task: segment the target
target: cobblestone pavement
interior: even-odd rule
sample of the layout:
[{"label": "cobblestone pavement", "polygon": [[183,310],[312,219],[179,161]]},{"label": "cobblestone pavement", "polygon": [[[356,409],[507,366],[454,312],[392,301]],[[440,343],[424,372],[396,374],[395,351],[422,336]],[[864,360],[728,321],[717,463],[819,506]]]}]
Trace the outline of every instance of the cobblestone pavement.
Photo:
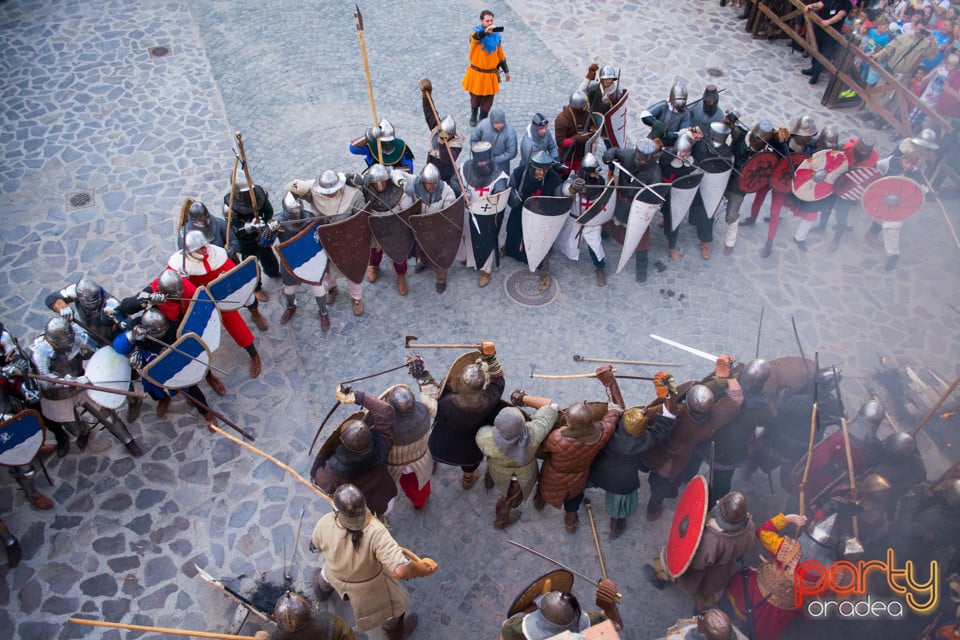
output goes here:
[{"label": "cobblestone pavement", "polygon": [[[233,131],[242,131],[253,177],[271,191],[277,207],[286,180],[315,177],[325,167],[356,171],[363,166],[345,148],[372,123],[350,2],[153,1],[33,2],[10,0],[0,4],[0,124],[0,189],[4,197],[0,318],[23,342],[33,338],[50,315],[41,302],[48,292],[89,273],[118,296],[131,295],[160,270],[172,249],[177,213],[185,196],[216,204],[228,188]],[[743,230],[734,256],[700,260],[691,230],[681,233],[681,261],[670,263],[662,236],[655,234],[650,281],[641,287],[633,280],[632,265],[597,289],[590,261],[552,260],[558,296],[545,307],[522,307],[505,296],[504,280],[521,267],[508,259],[487,289],[477,289],[474,272],[453,268],[446,293],[437,296],[429,273],[410,276],[410,296],[397,298],[392,273],[365,287],[366,314],[354,319],[344,293],[331,310],[333,329],[323,334],[310,296],[300,293],[300,312],[281,328],[277,282],[267,281],[269,329],[257,335],[265,373],[250,381],[244,353],[225,340],[213,363],[230,371],[227,397],[211,399],[217,409],[257,434],[257,446],[306,474],[311,462],[306,451],[337,382],[402,362],[404,334],[429,342],[497,341],[509,384],[563,403],[602,396],[600,385],[529,379],[531,365],[544,374],[590,371],[571,355],[679,361],[678,378],[701,377],[708,364],[646,338],[657,332],[710,352],[752,357],[760,311],[765,309],[762,352],[774,356],[796,352],[789,317],[795,317],[806,352],[843,368],[848,407],[878,391],[882,366],[932,369],[951,379],[956,374],[957,318],[942,294],[960,271],[955,247],[938,208],[931,202],[904,227],[902,264],[892,273],[882,271],[882,256],[860,240],[868,219],[853,215],[842,253],[828,255],[822,241],[802,255],[790,243],[791,222],[785,221],[772,259],[760,260],[761,229]],[[196,564],[247,595],[261,582],[279,583],[285,557],[296,588],[304,590],[317,561],[306,552],[308,533],[328,505],[276,467],[205,429],[180,400],[161,421],[148,403],[133,431],[147,453],[135,461],[107,434],[98,433],[85,452],[48,460],[55,510],[31,511],[11,478],[0,486],[0,513],[24,546],[24,560],[14,571],[0,566],[0,627],[23,639],[138,637],[66,624],[73,613],[114,621],[233,632],[235,605],[197,577]],[[484,6],[496,12],[513,77],[496,100],[521,135],[535,110],[554,117],[594,56],[623,68],[623,84],[632,92],[630,136],[645,135],[637,113],[681,77],[695,99],[708,81],[725,88],[720,106],[738,106],[746,123],[812,112],[821,124],[832,118],[845,138],[861,130],[852,113],[825,111],[797,71],[805,62],[779,42],[751,41],[729,10],[701,0],[568,3],[467,1],[459,4],[385,1],[362,7],[378,115],[390,119],[422,163],[427,136],[419,108],[418,78],[431,77],[437,106],[468,130],[468,99],[459,84],[466,62],[467,36]],[[551,565],[506,544],[508,538],[542,550],[588,575],[600,575],[587,520],[573,537],[562,532],[560,513],[524,506],[522,520],[504,533],[491,529],[494,498],[478,487],[462,493],[457,470],[440,467],[427,510],[418,516],[401,498],[390,521],[401,543],[440,562],[437,576],[409,583],[424,638],[492,638],[514,594]],[[654,591],[644,580],[642,565],[665,540],[668,517],[652,525],[634,516],[624,538],[610,542],[600,492],[592,491],[605,562],[624,597],[625,639],[650,638],[690,611],[691,603],[676,590]],[[755,518],[772,516],[784,501],[759,478],[745,484]],[[790,637],[850,633],[841,625],[807,622]],[[427,365],[441,376],[457,352],[425,349]],[[622,381],[628,403],[646,402],[651,392],[645,382]],[[904,638],[904,626],[885,625],[872,636]],[[385,376],[369,383],[374,392],[403,378]],[[579,579],[575,591],[592,602],[591,589]],[[944,459],[922,442],[933,467]],[[303,523],[295,562],[293,547],[300,517]],[[611,266],[620,251],[608,243]],[[332,609],[352,618],[342,602]]]}]

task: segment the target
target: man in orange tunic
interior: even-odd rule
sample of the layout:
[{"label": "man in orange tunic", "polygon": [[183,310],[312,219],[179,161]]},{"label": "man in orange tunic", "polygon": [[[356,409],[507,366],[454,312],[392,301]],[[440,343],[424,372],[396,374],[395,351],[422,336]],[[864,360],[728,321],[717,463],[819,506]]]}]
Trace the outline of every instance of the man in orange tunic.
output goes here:
[{"label": "man in orange tunic", "polygon": [[471,111],[470,126],[476,126],[477,122],[485,118],[492,107],[494,96],[499,90],[499,70],[503,71],[505,81],[510,82],[510,75],[501,44],[501,34],[503,27],[494,27],[494,14],[488,10],[483,10],[480,15],[480,24],[475,27],[470,39],[471,44],[469,57],[470,63],[461,84],[470,95],[471,101]]}]

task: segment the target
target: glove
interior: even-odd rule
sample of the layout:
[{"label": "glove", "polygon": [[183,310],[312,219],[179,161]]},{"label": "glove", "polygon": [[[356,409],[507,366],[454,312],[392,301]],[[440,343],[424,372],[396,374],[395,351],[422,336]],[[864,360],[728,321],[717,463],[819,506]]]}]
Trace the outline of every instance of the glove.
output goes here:
[{"label": "glove", "polygon": [[21,392],[28,403],[35,403],[39,401],[40,397],[40,392],[38,388],[34,385],[23,384],[21,387]]},{"label": "glove", "polygon": [[419,565],[420,569],[424,572],[424,575],[432,575],[436,570],[438,566],[437,562],[432,559],[428,557],[421,558]]},{"label": "glove", "polygon": [[424,361],[420,356],[414,355],[412,356],[407,356],[405,360],[409,373],[416,379],[423,377],[426,373]]},{"label": "glove", "polygon": [[132,337],[133,341],[141,341],[146,337],[147,333],[146,328],[139,324],[134,326],[131,330]]},{"label": "glove", "polygon": [[367,129],[365,136],[368,142],[373,143],[381,136],[382,132],[380,126],[377,126]]},{"label": "glove", "polygon": [[23,377],[23,372],[17,365],[9,364],[4,366],[0,370],[0,374],[5,378],[9,380]]},{"label": "glove", "polygon": [[571,190],[575,193],[579,193],[583,191],[586,185],[585,180],[580,177],[576,177],[572,182],[571,186]]},{"label": "glove", "polygon": [[726,114],[724,119],[727,124],[731,126],[735,125],[739,120],[739,114],[736,110],[732,109],[726,112]]},{"label": "glove", "polygon": [[154,292],[149,295],[149,302],[154,305],[158,305],[163,304],[166,300],[166,295],[162,293],[158,292]]},{"label": "glove", "polygon": [[657,138],[653,140],[658,152],[662,150],[664,146],[663,141],[659,138]]},{"label": "glove", "polygon": [[651,126],[651,133],[650,137],[655,138],[662,138],[667,134],[665,123],[659,120],[655,120]]},{"label": "glove", "polygon": [[599,65],[596,63],[591,63],[589,67],[586,75],[586,79],[591,80],[596,80],[596,74],[599,69]]},{"label": "glove", "polygon": [[602,159],[604,163],[609,164],[615,159],[615,153],[613,149],[607,149],[603,152]]},{"label": "glove", "polygon": [[525,406],[523,400],[526,394],[524,390],[520,389],[517,389],[512,392],[510,396],[510,400],[511,404],[517,407]]},{"label": "glove", "polygon": [[493,341],[482,341],[480,348],[481,354],[488,357],[496,355],[495,345]]},{"label": "glove", "polygon": [[421,91],[429,95],[432,91],[432,84],[430,80],[426,78],[419,80],[418,85]]},{"label": "glove", "polygon": [[788,141],[790,137],[789,131],[785,128],[779,128],[777,131],[777,138],[779,142],[784,143]]},{"label": "glove", "polygon": [[717,358],[715,374],[718,378],[724,379],[730,377],[730,369],[734,362],[734,360],[732,356],[726,354],[722,354]]},{"label": "glove", "polygon": [[349,386],[345,387],[342,385],[338,385],[335,394],[336,399],[343,404],[356,404],[356,398],[355,393],[351,390]]},{"label": "glove", "polygon": [[73,318],[73,309],[68,305],[64,305],[59,311],[60,316],[70,322]]},{"label": "glove", "polygon": [[672,375],[668,372],[661,371],[655,374],[654,379],[655,390],[658,398],[666,398],[676,392]]},{"label": "glove", "polygon": [[596,592],[596,605],[602,608],[616,604],[618,600],[618,592],[616,584],[612,581],[606,578],[599,581]]},{"label": "glove", "polygon": [[597,368],[595,373],[599,381],[606,387],[612,386],[615,382],[615,376],[611,365],[607,364],[608,365],[603,365]]},{"label": "glove", "polygon": [[64,378],[73,382],[80,384],[90,384],[90,380],[87,376],[83,375],[77,377],[73,377],[68,375]]},{"label": "glove", "polygon": [[274,220],[270,220],[267,224],[268,229],[272,232],[276,232],[280,229],[280,225],[279,221]]},{"label": "glove", "polygon": [[581,133],[573,136],[574,141],[578,143],[584,143],[588,141],[591,136],[591,133]]},{"label": "glove", "polygon": [[262,631],[257,631],[254,636],[254,640],[269,640],[269,633],[261,630]]},{"label": "glove", "polygon": [[362,187],[362,177],[357,174],[353,173],[345,173],[346,183],[351,186],[356,187]]}]

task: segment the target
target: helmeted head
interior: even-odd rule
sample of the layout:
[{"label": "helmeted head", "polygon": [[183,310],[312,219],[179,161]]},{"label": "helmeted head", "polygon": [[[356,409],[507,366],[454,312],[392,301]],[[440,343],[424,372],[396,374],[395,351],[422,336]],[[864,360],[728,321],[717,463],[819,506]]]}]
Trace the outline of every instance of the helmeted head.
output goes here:
[{"label": "helmeted head", "polygon": [[149,308],[143,314],[141,318],[141,324],[144,328],[149,336],[159,339],[163,337],[167,332],[169,328],[169,323],[166,317],[156,308]]},{"label": "helmeted head", "polygon": [[385,399],[394,409],[398,416],[404,416],[412,414],[416,406],[416,397],[408,386],[404,384],[400,384],[390,389],[385,398]]},{"label": "helmeted head", "polygon": [[553,158],[544,150],[539,150],[532,155],[530,159],[530,165],[537,180],[543,180],[547,171],[553,164]]},{"label": "helmeted head", "polygon": [[457,127],[455,119],[451,115],[447,115],[441,120],[438,133],[439,139],[442,141],[448,141],[453,139],[457,133]]},{"label": "helmeted head", "polygon": [[284,631],[290,633],[294,632],[306,625],[310,618],[311,607],[308,601],[299,594],[288,591],[276,602],[274,613],[274,617],[279,628]]},{"label": "helmeted head", "polygon": [[583,611],[576,597],[570,592],[551,591],[543,596],[536,611],[525,616],[522,622],[522,630],[524,637],[539,640],[543,640],[567,631],[579,631],[589,626],[589,619]]},{"label": "helmeted head", "polygon": [[692,154],[695,141],[692,136],[687,133],[683,133],[678,138],[675,147],[675,155],[688,166],[693,163]]},{"label": "helmeted head", "polygon": [[769,377],[772,369],[769,361],[762,358],[756,358],[747,364],[739,375],[738,379],[744,391],[751,392],[757,392],[761,390]]},{"label": "helmeted head", "polygon": [[834,124],[829,124],[820,131],[817,143],[817,150],[829,149],[836,150],[839,146],[839,130]]},{"label": "helmeted head", "polygon": [[955,510],[960,510],[960,478],[954,478],[947,481],[944,485],[942,490],[942,494],[944,501],[949,508]]},{"label": "helmeted head", "polygon": [[835,389],[842,379],[841,371],[835,367],[822,367],[817,374],[817,384],[823,389]]},{"label": "helmeted head", "polygon": [[492,144],[487,141],[481,141],[471,144],[472,161],[478,174],[484,176],[490,175],[493,171],[492,158]]},{"label": "helmeted head", "polygon": [[100,286],[92,279],[85,277],[79,280],[76,286],[77,305],[84,311],[88,313],[92,313],[98,311],[103,303],[103,292]]},{"label": "helmeted head", "polygon": [[725,530],[734,530],[739,529],[746,525],[749,515],[746,500],[743,494],[737,491],[732,491],[717,501],[714,510],[714,515],[721,528]]},{"label": "helmeted head", "polygon": [[383,164],[375,164],[369,167],[364,177],[364,183],[367,188],[378,193],[384,192],[387,188],[390,177],[390,172]]},{"label": "helmeted head", "polygon": [[302,201],[291,192],[288,191],[284,196],[282,203],[282,207],[288,219],[293,220],[297,220],[302,219],[304,212],[304,207]]},{"label": "helmeted head", "polygon": [[680,82],[676,82],[670,89],[668,99],[669,104],[675,111],[680,112],[685,109],[688,98],[688,94],[686,86]]},{"label": "helmeted head", "polygon": [[632,436],[638,436],[647,430],[649,424],[649,420],[642,407],[630,407],[623,412],[622,416],[622,420],[625,431]]},{"label": "helmeted head", "polygon": [[70,321],[60,316],[56,316],[48,321],[45,327],[44,336],[45,341],[57,351],[66,352],[73,348],[76,337],[76,333]]},{"label": "helmeted head", "polygon": [[712,117],[717,111],[719,102],[719,91],[715,85],[710,84],[705,87],[702,97],[702,107],[705,114]]},{"label": "helmeted head", "polygon": [[917,137],[910,138],[910,143],[917,147],[930,151],[934,151],[939,150],[940,146],[938,140],[936,132],[930,128],[924,128]]},{"label": "helmeted head", "polygon": [[533,131],[535,131],[538,138],[541,138],[547,134],[549,125],[549,119],[541,113],[538,112],[533,115],[531,122]]},{"label": "helmeted head", "polygon": [[506,122],[505,112],[501,108],[493,107],[489,113],[489,117],[492,128],[497,131],[502,131],[505,126]]},{"label": "helmeted head", "polygon": [[577,90],[570,95],[568,102],[569,107],[575,111],[584,110],[587,108],[588,101],[587,96],[583,91]]},{"label": "helmeted head", "polygon": [[321,173],[316,182],[314,189],[319,195],[330,197],[339,192],[346,185],[346,176],[343,174],[330,169],[326,169]]},{"label": "helmeted head", "polygon": [[434,193],[439,186],[441,178],[438,168],[433,163],[427,163],[421,171],[419,176],[420,182],[428,193]]},{"label": "helmeted head", "polygon": [[720,121],[710,123],[710,133],[709,131],[710,142],[713,147],[718,148],[722,147],[726,142],[727,138],[730,134],[730,129],[729,125],[721,121]]},{"label": "helmeted head", "polygon": [[635,149],[635,163],[638,167],[643,168],[648,166],[653,162],[657,149],[656,144],[651,140],[647,138],[643,138],[637,142]]},{"label": "helmeted head", "polygon": [[615,68],[610,65],[604,65],[599,72],[599,78],[601,83],[604,87],[608,86],[617,80],[618,75]]},{"label": "helmeted head", "polygon": [[764,149],[771,138],[773,134],[773,123],[769,120],[763,119],[756,125],[751,130],[749,134],[748,143],[750,147],[753,151],[759,151]]},{"label": "helmeted head", "polygon": [[205,204],[199,201],[195,201],[189,206],[187,213],[188,221],[197,227],[206,228],[210,222],[210,214]]},{"label": "helmeted head", "polygon": [[352,419],[340,428],[340,434],[341,442],[346,449],[355,453],[362,453],[368,450],[372,444],[372,438],[369,426],[361,420],[357,419]]},{"label": "helmeted head", "polygon": [[871,399],[861,406],[859,414],[868,425],[871,431],[875,434],[877,430],[885,418],[885,410],[882,404],[875,399]]},{"label": "helmeted head", "polygon": [[479,365],[471,364],[463,368],[459,376],[459,380],[461,389],[474,392],[482,390],[485,384],[486,380],[485,374]]},{"label": "helmeted head", "polygon": [[870,134],[866,134],[858,137],[853,148],[853,152],[854,156],[857,161],[863,161],[870,157],[874,150],[876,142],[875,138]]},{"label": "helmeted head", "polygon": [[715,401],[712,391],[704,385],[700,384],[695,384],[687,391],[685,403],[691,417],[695,420],[699,421],[705,419],[714,405]]},{"label": "helmeted head", "polygon": [[858,487],[858,493],[860,497],[859,503],[865,505],[880,507],[886,502],[892,486],[890,482],[883,476],[877,473],[871,473],[866,476]]},{"label": "helmeted head", "polygon": [[582,159],[580,168],[578,172],[582,178],[596,178],[599,170],[599,162],[596,156],[592,152],[587,152]]},{"label": "helmeted head", "polygon": [[192,230],[187,232],[184,242],[185,250],[189,256],[199,260],[206,254],[206,249],[208,242],[206,235],[201,230]]},{"label": "helmeted head", "polygon": [[596,435],[597,431],[594,421],[592,413],[585,402],[578,402],[569,406],[564,412],[566,425],[564,429],[563,434],[573,438],[582,439],[589,439]]},{"label": "helmeted head", "polygon": [[381,131],[380,140],[382,142],[391,142],[395,140],[395,129],[391,122],[385,118],[380,120],[379,126]]},{"label": "helmeted head", "polygon": [[158,276],[158,291],[168,297],[181,298],[183,295],[183,282],[181,276],[171,269],[166,269]]},{"label": "helmeted head", "polygon": [[367,522],[369,516],[364,495],[360,489],[354,485],[349,483],[339,486],[334,493],[333,500],[334,508],[337,512],[337,519],[343,527],[349,530],[361,530]]},{"label": "helmeted head", "polygon": [[713,608],[705,611],[697,616],[697,630],[703,635],[706,640],[733,640],[734,637],[732,625],[727,614],[719,609]]},{"label": "helmeted head", "polygon": [[530,436],[523,413],[517,407],[506,407],[501,409],[494,419],[494,427],[493,438],[494,442],[499,449],[518,464],[523,464],[527,462],[526,455],[526,449]]},{"label": "helmeted head", "polygon": [[919,453],[915,439],[910,434],[903,432],[898,432],[889,436],[882,441],[882,449],[885,457],[891,460],[898,460],[902,461],[907,460],[919,455]]},{"label": "helmeted head", "polygon": [[806,144],[818,133],[818,129],[812,116],[808,115],[805,115],[795,118],[791,125],[789,132],[796,139],[798,144]]}]

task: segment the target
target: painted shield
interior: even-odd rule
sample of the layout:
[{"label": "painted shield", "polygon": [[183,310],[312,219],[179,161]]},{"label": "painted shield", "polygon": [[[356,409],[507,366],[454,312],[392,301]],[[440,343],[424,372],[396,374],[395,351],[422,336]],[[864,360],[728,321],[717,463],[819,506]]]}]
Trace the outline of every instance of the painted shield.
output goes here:
[{"label": "painted shield", "polygon": [[222,332],[222,320],[220,314],[209,293],[205,287],[201,286],[197,290],[178,328],[177,333],[178,338],[189,333],[195,333],[211,351],[216,351],[220,347]]},{"label": "painted shield", "polygon": [[442,269],[449,269],[456,257],[463,231],[464,211],[464,199],[460,197],[448,207],[442,210],[432,213],[411,216],[409,220],[416,241],[425,257],[436,267]]},{"label": "painted shield", "polygon": [[[95,352],[86,365],[85,374],[94,385],[121,391],[128,391],[131,378],[131,366],[129,360],[115,351],[112,346],[105,346],[100,348]],[[108,409],[116,409],[127,403],[127,396],[101,391],[87,390],[88,397],[98,405]]]},{"label": "painted shield", "polygon": [[209,350],[196,334],[187,334],[181,337],[143,368],[142,373],[145,379],[158,386],[170,389],[177,389],[189,387],[199,383],[207,373],[211,355]]},{"label": "painted shield", "polygon": [[415,243],[414,234],[409,221],[411,216],[421,214],[422,202],[417,200],[409,207],[400,212],[383,215],[371,215],[369,222],[371,231],[386,255],[396,263],[404,263],[411,256]]},{"label": "painted shield", "polygon": [[609,182],[604,188],[599,197],[593,200],[588,200],[582,193],[577,196],[579,199],[580,213],[576,220],[580,225],[600,226],[611,219],[615,210],[615,201],[611,201],[611,197],[615,194],[616,188],[613,182]]},{"label": "painted shield", "polygon": [[206,285],[209,294],[216,302],[216,306],[222,311],[231,311],[236,310],[243,306],[253,293],[259,280],[259,265],[255,256],[249,256],[237,265]]},{"label": "painted shield", "polygon": [[563,569],[558,569],[545,574],[534,581],[517,596],[508,611],[506,617],[510,617],[518,613],[524,612],[530,607],[535,605],[538,598],[551,591],[571,591],[574,581],[574,576],[570,571]]},{"label": "painted shield", "polygon": [[665,568],[671,577],[675,579],[684,573],[690,565],[700,542],[707,516],[708,492],[707,482],[703,476],[697,475],[688,484],[678,501],[671,525],[664,555]]},{"label": "painted shield", "polygon": [[792,192],[795,169],[807,158],[804,154],[794,153],[788,156],[781,158],[776,165],[770,178],[770,188],[775,191],[783,193],[787,193]]},{"label": "painted shield", "polygon": [[627,146],[626,128],[627,126],[627,103],[628,91],[624,89],[620,98],[604,115],[604,129],[612,145],[618,148],[623,148]]},{"label": "painted shield", "polygon": [[573,197],[531,196],[524,201],[522,208],[522,232],[529,270],[533,273],[548,253],[551,247],[562,229],[573,203]]},{"label": "painted shield", "polygon": [[865,211],[875,220],[893,222],[900,221],[913,215],[922,207],[925,201],[924,193],[920,185],[911,179],[900,176],[890,176],[876,180],[866,188],[861,198],[861,204]]},{"label": "painted shield", "polygon": [[625,232],[625,237],[616,272],[620,273],[632,256],[656,213],[660,208],[671,186],[666,183],[658,183],[639,190],[632,203]]},{"label": "painted shield", "polygon": [[460,391],[460,383],[459,378],[460,374],[468,365],[475,364],[481,359],[481,353],[477,350],[464,353],[456,358],[444,378],[440,386],[441,395],[448,384],[450,385],[452,392],[457,393]]},{"label": "painted shield", "polygon": [[21,411],[0,423],[0,465],[13,467],[29,464],[36,456],[45,439],[45,426],[39,413],[31,409]]},{"label": "painted shield", "polygon": [[594,133],[589,137],[585,145],[585,152],[592,153],[599,158],[606,146],[602,141],[602,137],[604,130],[604,121],[603,114],[592,112],[591,116],[595,129]]},{"label": "painted shield", "polygon": [[780,160],[780,156],[771,151],[758,153],[749,159],[740,170],[738,181],[739,188],[745,193],[754,193],[770,185],[770,180],[774,170]]},{"label": "painted shield", "polygon": [[725,159],[717,157],[706,159],[699,164],[704,173],[700,182],[699,193],[704,205],[707,217],[712,219],[722,199],[727,186],[732,169],[731,162]]},{"label": "painted shield", "polygon": [[[470,234],[475,263],[478,269],[484,265],[492,252],[496,252],[498,247],[498,222],[501,214],[507,205],[510,189],[488,196],[471,197],[469,210]],[[499,253],[496,257],[499,261]]]},{"label": "painted shield", "polygon": [[809,202],[821,200],[833,194],[833,186],[837,179],[846,172],[849,164],[846,154],[841,150],[824,149],[814,154],[802,162],[795,171],[793,187],[792,192],[798,199]]},{"label": "painted shield", "polygon": [[312,285],[320,285],[327,266],[328,258],[317,232],[320,220],[316,219],[290,239],[280,243],[277,248],[281,260],[289,272],[300,281]]},{"label": "painted shield", "polygon": [[862,167],[849,170],[838,178],[834,186],[834,191],[840,199],[855,201],[859,201],[868,186],[883,176],[882,172],[878,169],[874,167]]},{"label": "painted shield", "polygon": [[330,261],[352,282],[362,282],[369,262],[372,234],[368,221],[371,214],[369,203],[365,208],[344,220],[330,224],[325,224],[318,227],[319,239],[327,254]]},{"label": "painted shield", "polygon": [[691,205],[698,191],[703,175],[702,173],[696,172],[681,177],[676,179],[671,183],[670,196],[670,213],[672,230],[676,230],[688,214]]}]

